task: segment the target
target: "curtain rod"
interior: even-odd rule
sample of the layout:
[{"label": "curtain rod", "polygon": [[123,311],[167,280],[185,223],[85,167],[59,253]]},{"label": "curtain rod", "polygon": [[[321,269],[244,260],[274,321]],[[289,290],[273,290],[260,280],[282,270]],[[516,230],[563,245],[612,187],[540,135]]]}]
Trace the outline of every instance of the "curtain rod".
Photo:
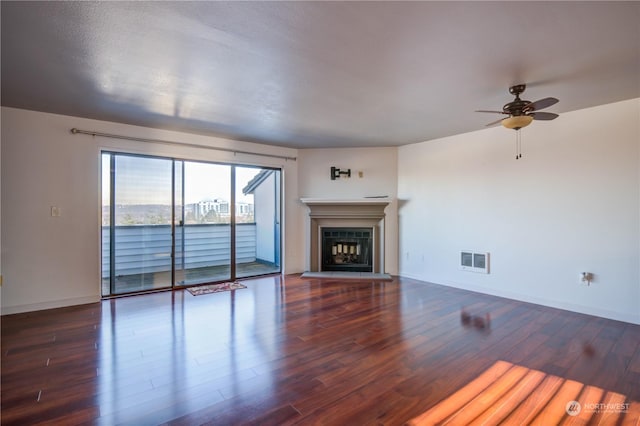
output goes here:
[{"label": "curtain rod", "polygon": [[168,145],[174,145],[204,149],[228,152],[235,154],[243,154],[282,159],[286,160],[296,161],[298,157],[292,157],[272,154],[260,153],[224,148],[214,147],[198,144],[177,142],[173,141],[135,137],[90,131],[73,128],[69,130],[73,134],[84,134],[92,136],[98,136],[115,139],[130,140],[132,141],[156,143]]}]

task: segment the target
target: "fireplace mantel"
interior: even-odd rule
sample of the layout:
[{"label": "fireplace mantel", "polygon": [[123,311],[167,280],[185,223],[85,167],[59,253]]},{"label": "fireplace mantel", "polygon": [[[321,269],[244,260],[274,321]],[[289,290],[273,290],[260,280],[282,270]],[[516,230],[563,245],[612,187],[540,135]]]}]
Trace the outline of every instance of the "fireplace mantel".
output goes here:
[{"label": "fireplace mantel", "polygon": [[342,199],[320,198],[300,198],[301,202],[308,205],[315,204],[345,204],[349,205],[354,204],[358,205],[361,204],[370,204],[375,205],[380,204],[384,204],[385,206],[391,202],[391,198],[385,197],[383,198],[364,198]]},{"label": "fireplace mantel", "polygon": [[308,206],[309,212],[308,232],[309,240],[308,250],[309,256],[309,272],[321,272],[321,253],[320,249],[321,239],[320,234],[323,227],[367,227],[373,229],[373,273],[384,273],[384,255],[385,251],[384,238],[385,209],[391,202],[391,198],[366,198],[344,199],[312,198],[301,198],[301,202]]}]

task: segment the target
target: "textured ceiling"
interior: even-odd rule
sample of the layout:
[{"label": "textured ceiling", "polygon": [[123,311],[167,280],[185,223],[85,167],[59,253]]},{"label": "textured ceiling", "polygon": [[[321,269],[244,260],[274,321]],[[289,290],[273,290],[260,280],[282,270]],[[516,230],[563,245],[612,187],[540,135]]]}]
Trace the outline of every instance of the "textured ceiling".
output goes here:
[{"label": "textured ceiling", "polygon": [[532,101],[552,95],[561,101],[547,111],[560,113],[640,96],[640,2],[102,2],[1,2],[2,105],[7,106],[293,147],[388,146],[412,143],[477,130],[500,116],[473,112],[477,109],[499,109],[512,99],[507,87],[519,83],[529,84],[523,97]]}]

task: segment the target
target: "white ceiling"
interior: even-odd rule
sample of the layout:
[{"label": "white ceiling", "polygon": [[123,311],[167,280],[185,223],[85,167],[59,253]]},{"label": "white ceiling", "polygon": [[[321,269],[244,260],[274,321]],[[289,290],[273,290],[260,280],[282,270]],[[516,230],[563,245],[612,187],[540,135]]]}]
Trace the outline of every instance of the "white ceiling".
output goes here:
[{"label": "white ceiling", "polygon": [[6,106],[302,148],[321,147],[402,145],[477,130],[501,116],[473,112],[477,109],[498,109],[513,99],[507,87],[525,82],[528,86],[523,98],[533,101],[551,95],[561,100],[547,111],[560,113],[640,96],[640,2],[49,2],[45,3],[1,1],[2,105]]}]

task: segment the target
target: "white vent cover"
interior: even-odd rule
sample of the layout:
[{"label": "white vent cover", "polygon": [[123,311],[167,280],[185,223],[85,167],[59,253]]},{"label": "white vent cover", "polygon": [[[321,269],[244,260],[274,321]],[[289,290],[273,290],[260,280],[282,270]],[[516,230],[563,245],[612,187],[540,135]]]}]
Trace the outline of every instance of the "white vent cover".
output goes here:
[{"label": "white vent cover", "polygon": [[488,252],[478,252],[470,250],[464,250],[460,252],[460,269],[466,271],[489,274],[489,259],[490,257]]}]

